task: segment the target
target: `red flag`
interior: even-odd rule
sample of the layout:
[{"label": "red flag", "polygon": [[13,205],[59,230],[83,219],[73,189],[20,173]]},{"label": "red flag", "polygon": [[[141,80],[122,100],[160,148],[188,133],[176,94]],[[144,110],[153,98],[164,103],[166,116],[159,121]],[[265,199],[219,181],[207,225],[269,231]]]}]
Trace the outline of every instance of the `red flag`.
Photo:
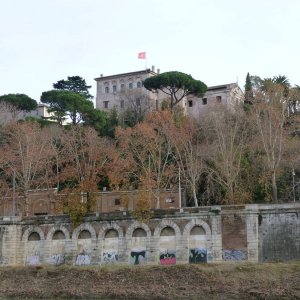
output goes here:
[{"label": "red flag", "polygon": [[138,59],[146,59],[146,52],[141,52],[139,53],[138,54]]}]

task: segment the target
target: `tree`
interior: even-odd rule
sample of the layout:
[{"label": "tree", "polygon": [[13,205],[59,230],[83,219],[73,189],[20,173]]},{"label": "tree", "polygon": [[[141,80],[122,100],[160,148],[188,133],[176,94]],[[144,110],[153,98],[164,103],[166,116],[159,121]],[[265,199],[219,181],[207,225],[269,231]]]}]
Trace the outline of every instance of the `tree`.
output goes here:
[{"label": "tree", "polygon": [[129,90],[123,89],[120,93],[120,100],[124,104],[119,115],[121,125],[124,127],[132,127],[143,120],[146,114],[146,113],[150,111],[150,100],[149,98],[142,89],[135,89]]},{"label": "tree", "polygon": [[219,184],[220,184],[224,192],[224,204],[234,204],[248,201],[249,196],[244,199],[247,194],[242,188],[243,188],[241,181],[241,174],[243,169],[242,164],[243,157],[244,155],[248,137],[247,131],[248,131],[247,125],[241,111],[232,115],[228,111],[224,111],[217,114],[214,113],[209,116],[211,118],[210,123],[210,132],[206,133],[210,135],[211,143],[210,156],[209,158],[210,162],[208,166],[213,179]]},{"label": "tree", "polygon": [[202,81],[193,79],[192,76],[181,72],[174,71],[170,72],[166,72],[152,77],[147,78],[143,83],[145,88],[150,91],[155,92],[159,90],[171,97],[170,109],[172,110],[174,106],[180,102],[183,98],[190,94],[201,97],[206,91],[207,87]]},{"label": "tree", "polygon": [[170,133],[174,146],[176,150],[176,157],[182,176],[188,187],[192,195],[194,202],[194,206],[198,207],[197,191],[201,175],[202,175],[205,168],[205,164],[204,162],[207,155],[207,144],[205,141],[205,135],[198,123],[193,119],[189,118],[185,118],[182,123],[175,127]]},{"label": "tree", "polygon": [[271,175],[272,193],[272,198],[274,202],[278,202],[278,197],[276,177],[282,158],[284,151],[284,144],[285,135],[284,128],[287,117],[287,103],[285,95],[285,89],[283,85],[275,83],[271,80],[266,80],[264,83],[264,87],[262,92],[257,92],[255,96],[254,115],[262,146],[266,159],[266,166]]},{"label": "tree", "polygon": [[85,79],[79,76],[71,76],[67,77],[67,80],[60,80],[57,82],[53,84],[54,89],[61,90],[65,90],[73,92],[79,94],[85,98],[86,99],[93,99],[93,97],[88,90],[92,87],[87,85]]},{"label": "tree", "polygon": [[126,162],[131,161],[131,169],[127,176],[131,178],[131,182],[139,188],[145,188],[153,195],[156,200],[156,208],[160,208],[160,195],[161,189],[169,187],[175,175],[175,164],[173,146],[169,132],[169,127],[173,125],[172,116],[168,111],[163,111],[159,112],[154,112],[147,115],[144,121],[131,128],[123,129],[117,127],[116,134],[120,150]]},{"label": "tree", "polygon": [[54,178],[52,168],[52,159],[53,155],[49,140],[49,133],[48,128],[41,129],[38,123],[34,122],[24,122],[20,123],[15,123],[5,128],[3,134],[4,135],[2,144],[0,148],[0,166],[8,180],[12,178],[15,174],[17,190],[24,198],[25,210],[25,214],[28,215],[28,191],[31,189],[45,188],[50,187]]},{"label": "tree", "polygon": [[4,95],[0,96],[0,100],[1,112],[6,115],[5,118],[7,119],[11,119],[12,121],[16,121],[19,114],[23,111],[24,111],[28,112],[37,108],[37,103],[35,100],[24,94],[6,94],[8,95]]},{"label": "tree", "polygon": [[41,102],[49,105],[48,111],[54,113],[54,116],[49,118],[56,120],[61,126],[68,116],[71,120],[72,124],[75,125],[79,123],[84,119],[84,115],[88,113],[94,109],[93,103],[80,94],[73,92],[65,90],[50,90],[52,91],[43,92],[41,96]]},{"label": "tree", "polygon": [[82,211],[89,212],[93,207],[93,203],[95,199],[95,192],[97,192],[97,185],[100,179],[100,176],[105,174],[105,168],[109,161],[109,156],[111,144],[106,138],[102,138],[98,136],[96,131],[92,128],[77,126],[73,126],[66,130],[62,139],[63,147],[62,153],[63,157],[62,165],[62,169],[60,173],[60,179],[64,184],[65,191],[72,197],[76,194],[82,195],[82,193],[86,193],[86,203],[81,202],[81,197],[77,203],[76,209],[72,206],[76,205],[73,200],[71,207],[70,204],[66,206],[69,212],[73,212],[73,208],[78,212]]},{"label": "tree", "polygon": [[249,72],[248,72],[246,77],[245,90],[245,103],[248,104],[252,104],[253,98],[253,91],[252,84]]}]

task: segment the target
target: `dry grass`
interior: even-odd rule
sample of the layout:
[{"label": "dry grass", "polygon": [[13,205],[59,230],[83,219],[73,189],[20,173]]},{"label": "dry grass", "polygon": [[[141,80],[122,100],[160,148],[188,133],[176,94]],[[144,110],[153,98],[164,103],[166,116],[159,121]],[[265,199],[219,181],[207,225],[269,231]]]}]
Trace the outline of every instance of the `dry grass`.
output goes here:
[{"label": "dry grass", "polygon": [[0,297],[23,298],[41,298],[114,299],[248,299],[300,299],[300,261],[291,263],[257,264],[211,264],[164,266],[145,266],[131,267],[127,266],[85,267],[4,267],[0,268]]}]

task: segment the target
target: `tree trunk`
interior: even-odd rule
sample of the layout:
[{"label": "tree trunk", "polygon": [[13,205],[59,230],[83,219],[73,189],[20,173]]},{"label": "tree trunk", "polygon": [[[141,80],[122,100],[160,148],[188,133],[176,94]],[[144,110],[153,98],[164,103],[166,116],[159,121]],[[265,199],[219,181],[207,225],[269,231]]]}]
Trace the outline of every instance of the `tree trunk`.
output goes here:
[{"label": "tree trunk", "polygon": [[275,171],[273,171],[272,174],[272,196],[273,202],[277,202],[276,203],[278,202],[277,193],[276,175]]},{"label": "tree trunk", "polygon": [[193,196],[195,207],[198,207],[198,199],[197,198],[195,186],[193,186]]}]

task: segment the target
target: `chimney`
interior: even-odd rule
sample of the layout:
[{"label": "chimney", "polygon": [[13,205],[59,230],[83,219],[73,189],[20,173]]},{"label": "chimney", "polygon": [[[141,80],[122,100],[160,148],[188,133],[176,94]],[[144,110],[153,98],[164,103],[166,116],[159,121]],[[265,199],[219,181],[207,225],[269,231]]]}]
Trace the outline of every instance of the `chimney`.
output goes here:
[{"label": "chimney", "polygon": [[155,67],[156,66],[152,65],[152,72],[155,72]]},{"label": "chimney", "polygon": [[160,69],[158,67],[157,72],[157,74],[160,74]]},{"label": "chimney", "polygon": [[100,74],[100,77],[103,77],[103,74]]}]

